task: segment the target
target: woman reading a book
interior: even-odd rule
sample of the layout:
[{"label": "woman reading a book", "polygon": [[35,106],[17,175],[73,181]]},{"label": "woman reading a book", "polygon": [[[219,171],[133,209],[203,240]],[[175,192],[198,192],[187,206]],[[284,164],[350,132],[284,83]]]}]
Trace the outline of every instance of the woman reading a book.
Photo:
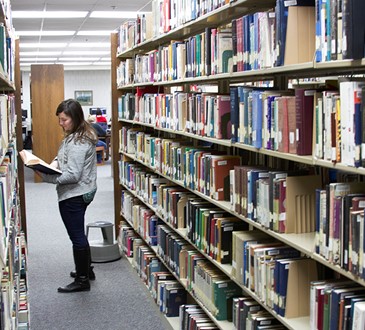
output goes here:
[{"label": "woman reading a book", "polygon": [[97,188],[96,183],[97,174],[96,163],[96,155],[95,146],[98,140],[95,131],[85,119],[81,105],[76,101],[71,98],[60,103],[56,111],[59,120],[59,124],[64,130],[65,136],[59,148],[57,156],[51,165],[61,170],[63,174],[45,174],[37,172],[45,182],[56,184],[58,199],[60,213],[70,239],[72,243],[74,260],[76,268],[76,272],[71,272],[71,276],[75,278],[74,282],[63,287],[58,287],[58,292],[66,292],[89,291],[90,287],[89,279],[95,279],[95,274],[90,266],[91,260],[89,243],[85,231],[85,212],[88,206],[93,199]]}]

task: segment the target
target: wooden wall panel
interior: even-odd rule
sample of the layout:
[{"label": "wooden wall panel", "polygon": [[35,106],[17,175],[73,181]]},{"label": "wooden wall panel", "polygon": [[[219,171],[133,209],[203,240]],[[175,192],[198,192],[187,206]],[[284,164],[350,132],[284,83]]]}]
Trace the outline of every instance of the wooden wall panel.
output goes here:
[{"label": "wooden wall panel", "polygon": [[[64,100],[64,70],[63,65],[31,65],[31,89],[32,119],[33,153],[43,159],[47,162],[51,162],[56,155],[61,141],[63,137],[63,132],[58,123],[58,117],[55,115],[58,104]],[[35,181],[39,182],[40,180],[36,174]]]}]

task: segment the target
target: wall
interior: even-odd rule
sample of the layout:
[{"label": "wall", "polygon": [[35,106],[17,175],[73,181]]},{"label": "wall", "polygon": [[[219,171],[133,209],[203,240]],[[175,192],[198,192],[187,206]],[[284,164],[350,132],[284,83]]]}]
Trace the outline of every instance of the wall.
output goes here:
[{"label": "wall", "polygon": [[[107,115],[108,121],[111,117],[111,97],[110,70],[91,69],[89,70],[67,70],[65,67],[64,76],[65,92],[64,90],[65,99],[70,98],[74,98],[74,90],[89,90],[93,91],[93,107],[107,107]],[[30,94],[30,71],[22,71],[22,109],[28,110],[28,129],[30,129],[30,120],[31,116],[30,111],[31,107]],[[85,116],[87,118],[89,111],[89,106],[83,107]]]},{"label": "wall", "polygon": [[93,93],[93,106],[83,106],[85,116],[87,117],[89,113],[89,107],[107,107],[107,115],[108,121],[111,117],[111,96],[110,71],[99,70],[95,71],[94,70],[80,71],[65,71],[65,99],[70,98],[74,98],[74,92],[82,90],[91,90]]}]

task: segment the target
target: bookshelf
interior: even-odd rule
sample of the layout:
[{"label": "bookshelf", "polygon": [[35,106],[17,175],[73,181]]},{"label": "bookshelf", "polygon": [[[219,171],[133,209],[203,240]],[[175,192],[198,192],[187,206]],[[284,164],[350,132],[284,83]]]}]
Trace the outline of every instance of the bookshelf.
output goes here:
[{"label": "bookshelf", "polygon": [[29,329],[29,309],[27,295],[27,281],[26,268],[27,260],[26,225],[24,191],[24,169],[20,165],[17,151],[22,148],[22,124],[20,94],[21,96],[21,79],[19,61],[19,41],[15,35],[12,24],[11,15],[10,1],[2,1],[0,7],[0,23],[1,43],[0,60],[1,64],[0,81],[1,93],[0,118],[0,186],[1,202],[0,259],[1,293],[0,297],[1,305],[1,329]]},{"label": "bookshelf", "polygon": [[[188,114],[187,125],[179,126],[171,110],[177,104],[173,95],[184,93],[197,96],[195,86],[216,85],[216,94],[229,94],[234,86],[251,90],[291,92],[287,97],[295,97],[295,91],[290,88],[293,81],[303,81],[300,87],[314,90],[313,86],[305,87],[309,78],[333,77],[335,71],[338,77],[364,76],[365,70],[365,59],[342,59],[319,61],[314,58],[303,63],[265,67],[233,72],[195,75],[191,77],[175,78],[168,77],[169,64],[161,68],[148,82],[120,84],[120,62],[159,51],[159,56],[169,49],[172,41],[185,41],[204,32],[207,27],[214,28],[231,22],[243,16],[276,8],[276,1],[238,1],[223,4],[217,8],[161,34],[157,33],[148,40],[137,43],[127,49],[121,49],[117,33],[111,36],[112,54],[118,55],[112,61],[112,99],[113,109],[112,144],[115,199],[115,226],[119,226],[121,219],[126,220],[135,231],[145,235],[137,216],[129,219],[122,212],[125,194],[147,208],[155,214],[177,240],[183,239],[204,257],[207,263],[223,274],[241,290],[242,296],[249,296],[285,327],[291,329],[312,329],[313,316],[309,311],[304,315],[290,315],[290,311],[283,315],[274,308],[273,303],[260,291],[247,287],[233,270],[233,263],[222,264],[214,254],[209,253],[200,236],[189,236],[189,229],[178,227],[171,212],[164,209],[164,198],[161,204],[151,203],[143,182],[156,177],[166,180],[177,191],[208,203],[210,209],[217,208],[230,217],[234,217],[247,224],[249,229],[265,233],[267,237],[297,250],[308,264],[301,269],[310,269],[314,264],[318,271],[316,276],[310,277],[303,284],[309,285],[303,293],[309,296],[312,281],[326,278],[330,272],[332,277],[349,279],[361,287],[365,286],[363,276],[345,268],[340,262],[334,262],[328,255],[328,250],[322,253],[317,238],[321,233],[317,227],[293,232],[281,231],[260,221],[254,216],[236,209],[234,180],[230,179],[231,200],[220,200],[217,195],[200,187],[200,183],[185,177],[187,172],[181,171],[179,162],[184,158],[174,158],[174,150],[188,146],[203,148],[204,144],[217,151],[218,155],[222,153],[240,157],[244,165],[257,166],[267,165],[266,171],[278,171],[305,170],[316,176],[320,176],[321,183],[316,188],[323,190],[328,181],[329,173],[337,172],[361,182],[365,173],[364,167],[349,164],[344,161],[328,159],[324,156],[318,157],[313,146],[311,154],[301,155],[276,148],[256,147],[253,143],[228,139],[218,139],[197,126],[192,129],[194,120]],[[232,322],[218,320],[212,307],[198,289],[181,278],[172,261],[166,265],[210,317],[219,329],[235,329]],[[156,107],[152,109],[138,97],[138,91],[144,87],[154,95],[152,99]],[[153,142],[164,146],[160,159],[156,156],[158,145],[154,145],[156,151],[151,153],[149,147]],[[304,219],[297,206],[288,205],[286,210],[296,210],[295,220]],[[165,251],[158,245],[156,255],[162,262],[166,262]],[[317,206],[314,195],[315,189],[311,189],[312,202],[307,201],[313,211]],[[135,94],[132,112],[126,101],[121,108],[120,100],[132,99]],[[132,151],[128,150],[130,141],[135,141]],[[171,106],[170,118],[167,112],[167,102]],[[203,163],[192,161],[195,169]],[[161,101],[158,95],[165,95],[163,107]],[[166,187],[165,196],[172,199]],[[319,225],[317,217],[311,225]],[[233,170],[232,178],[239,175]],[[149,244],[148,234],[144,241]],[[295,306],[300,302],[292,300]],[[133,131],[139,132],[134,138]],[[211,185],[216,182],[208,179]],[[163,2],[154,1],[162,6]],[[289,191],[297,194],[295,189]],[[240,228],[233,231],[244,231]],[[204,87],[199,92],[204,93]]]}]

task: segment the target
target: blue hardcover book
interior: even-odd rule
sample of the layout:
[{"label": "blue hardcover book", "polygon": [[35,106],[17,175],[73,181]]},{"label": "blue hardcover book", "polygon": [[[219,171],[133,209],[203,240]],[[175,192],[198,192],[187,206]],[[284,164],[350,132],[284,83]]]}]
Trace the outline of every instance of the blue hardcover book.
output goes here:
[{"label": "blue hardcover book", "polygon": [[282,66],[284,63],[285,46],[286,32],[287,20],[288,8],[284,6],[284,0],[276,0],[275,13],[276,22],[275,29],[275,42],[276,58],[274,62],[274,66]]},{"label": "blue hardcover book", "polygon": [[243,65],[244,71],[248,71],[252,69],[252,65],[249,59],[250,59],[251,55],[253,55],[253,49],[251,49],[251,38],[253,38],[250,31],[251,27],[251,24],[253,24],[253,15],[245,15],[243,23],[244,27],[243,36],[243,49],[244,47],[243,54]]},{"label": "blue hardcover book", "polygon": [[279,274],[278,293],[279,301],[278,310],[278,314],[283,317],[285,316],[285,308],[286,303],[285,303],[287,291],[288,278],[290,263],[294,261],[291,260],[278,260],[279,266]]},{"label": "blue hardcover book", "polygon": [[322,40],[321,33],[321,14],[322,0],[316,0],[315,9],[315,29],[316,27],[315,33],[316,47],[315,56],[316,62],[322,62],[322,48],[323,46],[321,40]]},{"label": "blue hardcover book", "polygon": [[187,300],[187,294],[186,290],[182,287],[169,287],[165,289],[166,300],[166,306],[165,313],[167,317],[178,317],[179,315],[179,309],[181,305],[186,304]]},{"label": "blue hardcover book", "polygon": [[269,173],[267,171],[260,169],[256,169],[258,170],[251,170],[247,172],[247,216],[249,219],[256,220],[256,213],[257,197],[256,190],[257,192],[257,187],[256,183],[258,179],[269,176]]},{"label": "blue hardcover book", "polygon": [[263,122],[262,113],[262,92],[256,90],[252,92],[252,146],[253,146],[259,149],[262,147],[262,120]]},{"label": "blue hardcover book", "polygon": [[257,13],[256,12],[253,16],[253,37],[252,42],[253,40],[252,46],[253,44],[253,50],[251,47],[251,55],[253,52],[254,56],[253,69],[255,70],[260,69],[259,64],[258,57],[259,59],[259,14]]},{"label": "blue hardcover book", "polygon": [[149,242],[151,246],[156,246],[157,244],[157,226],[160,224],[162,224],[162,222],[156,215],[152,215],[149,220],[149,232],[150,242]]},{"label": "blue hardcover book", "polygon": [[355,91],[355,95],[354,114],[354,129],[355,151],[355,162],[354,160],[355,167],[360,167],[361,165],[361,154],[362,132],[362,115],[361,94],[361,90],[359,91]]},{"label": "blue hardcover book", "polygon": [[231,138],[231,142],[234,143],[238,142],[238,137],[239,117],[239,110],[238,91],[238,87],[234,86],[230,87],[230,99],[231,119],[232,127],[231,132],[232,130]]},{"label": "blue hardcover book", "polygon": [[266,148],[266,149],[271,150],[273,150],[273,137],[271,133],[272,133],[273,118],[274,104],[275,98],[278,96],[270,95],[267,98],[267,108],[268,108],[267,112],[266,125],[267,133],[269,137],[267,141]]},{"label": "blue hardcover book", "polygon": [[326,0],[326,17],[325,19],[326,23],[325,30],[326,28],[325,35],[325,39],[327,44],[326,47],[326,61],[330,61],[331,59],[331,2],[330,0]]}]

